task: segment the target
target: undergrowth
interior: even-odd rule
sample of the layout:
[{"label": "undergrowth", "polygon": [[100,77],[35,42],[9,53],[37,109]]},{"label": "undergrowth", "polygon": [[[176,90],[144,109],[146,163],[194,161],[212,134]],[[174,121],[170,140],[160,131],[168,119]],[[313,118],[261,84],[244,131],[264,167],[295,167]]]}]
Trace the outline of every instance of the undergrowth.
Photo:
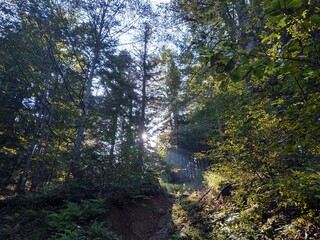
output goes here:
[{"label": "undergrowth", "polygon": [[[287,239],[291,240],[300,239],[308,239],[313,240],[320,239],[320,218],[319,205],[320,175],[318,170],[315,166],[311,168],[297,169],[280,176],[276,176],[262,181],[258,180],[245,182],[235,178],[232,183],[228,177],[212,171],[208,171],[205,177],[206,190],[194,190],[179,196],[173,206],[172,215],[174,226],[170,226],[172,239],[180,240],[215,239],[222,240],[273,239],[278,240]],[[229,192],[223,192],[228,179],[233,189]]]},{"label": "undergrowth", "polygon": [[104,188],[100,188],[88,183],[71,181],[67,183],[54,185],[43,188],[41,192],[35,193],[27,193],[23,195],[9,196],[0,201],[0,239],[13,240],[48,239],[63,240],[87,240],[91,239],[100,240],[112,240],[119,239],[107,226],[106,221],[108,213],[108,207],[110,202],[133,202],[137,199],[143,199],[148,197],[156,192],[160,191],[159,183],[154,179],[152,175],[147,175],[138,180],[136,179],[131,179],[131,183],[126,185],[122,184],[114,184]]},{"label": "undergrowth", "polygon": [[69,202],[61,209],[57,211],[46,211],[46,224],[48,231],[50,235],[50,239],[61,239],[59,240],[68,239],[117,239],[116,237],[106,226],[104,219],[106,215],[105,199],[101,197],[96,197],[95,199],[83,200],[79,203]]},{"label": "undergrowth", "polygon": [[[26,207],[25,202],[19,202],[16,209],[2,209],[0,214],[4,215],[0,231],[0,239],[12,239],[16,240],[23,239],[57,239],[61,240],[74,239],[117,239],[117,237],[107,228],[104,220],[106,215],[105,199],[100,196],[91,199],[72,202],[67,201],[60,205],[55,206],[49,205],[45,206],[29,205],[27,210]],[[29,196],[28,203],[32,202]]]}]

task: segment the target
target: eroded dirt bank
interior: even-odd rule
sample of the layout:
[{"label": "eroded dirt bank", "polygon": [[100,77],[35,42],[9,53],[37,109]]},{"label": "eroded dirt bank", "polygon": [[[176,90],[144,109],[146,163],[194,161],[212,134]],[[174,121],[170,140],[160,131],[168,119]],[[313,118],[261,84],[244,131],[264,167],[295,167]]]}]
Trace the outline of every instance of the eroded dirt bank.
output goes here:
[{"label": "eroded dirt bank", "polygon": [[162,193],[158,193],[151,196],[135,199],[128,201],[113,201],[108,204],[109,212],[107,216],[107,225],[118,235],[127,240],[164,240],[169,239],[168,229],[167,226],[171,219],[172,200],[169,197]]}]

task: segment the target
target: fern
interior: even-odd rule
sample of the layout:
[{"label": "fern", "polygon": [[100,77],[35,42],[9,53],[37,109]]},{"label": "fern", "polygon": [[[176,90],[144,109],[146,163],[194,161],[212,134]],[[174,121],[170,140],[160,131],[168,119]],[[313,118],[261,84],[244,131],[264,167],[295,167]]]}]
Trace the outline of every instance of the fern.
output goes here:
[{"label": "fern", "polygon": [[90,200],[84,200],[79,203],[69,202],[66,204],[64,208],[57,211],[47,211],[47,223],[48,229],[51,234],[51,239],[57,239],[61,240],[68,239],[74,239],[78,240],[87,239],[118,239],[109,229],[105,227],[105,223],[103,220],[106,214],[106,211],[104,202],[104,198],[98,197]]}]

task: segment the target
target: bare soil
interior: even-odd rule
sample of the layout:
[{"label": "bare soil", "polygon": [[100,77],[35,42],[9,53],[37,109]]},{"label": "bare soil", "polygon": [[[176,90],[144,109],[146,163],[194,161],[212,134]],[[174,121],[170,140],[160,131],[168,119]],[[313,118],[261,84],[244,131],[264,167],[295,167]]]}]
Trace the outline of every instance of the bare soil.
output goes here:
[{"label": "bare soil", "polygon": [[115,233],[119,235],[125,240],[165,240],[169,239],[168,229],[167,225],[171,220],[171,213],[172,201],[169,197],[162,193],[158,193],[153,196],[145,198],[137,199],[131,201],[119,203],[114,202],[109,204],[108,209],[109,209],[109,213],[107,217],[107,224]]}]

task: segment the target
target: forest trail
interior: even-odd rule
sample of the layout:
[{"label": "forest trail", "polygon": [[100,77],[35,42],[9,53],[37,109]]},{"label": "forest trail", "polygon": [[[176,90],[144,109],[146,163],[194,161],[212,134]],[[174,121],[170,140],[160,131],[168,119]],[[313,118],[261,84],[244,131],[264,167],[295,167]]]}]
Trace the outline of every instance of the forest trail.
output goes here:
[{"label": "forest trail", "polygon": [[158,227],[159,227],[155,232],[150,235],[148,239],[151,240],[166,240],[170,238],[169,235],[169,230],[168,225],[171,221],[172,223],[172,209],[170,208],[168,208],[163,216],[161,216],[158,222]]},{"label": "forest trail", "polygon": [[168,224],[171,220],[171,212],[173,201],[171,198],[162,193],[160,193],[150,197],[128,202],[121,202],[123,203],[115,202],[111,203],[109,207],[109,213],[107,217],[107,225],[117,234],[127,240],[164,240],[169,239]]}]

